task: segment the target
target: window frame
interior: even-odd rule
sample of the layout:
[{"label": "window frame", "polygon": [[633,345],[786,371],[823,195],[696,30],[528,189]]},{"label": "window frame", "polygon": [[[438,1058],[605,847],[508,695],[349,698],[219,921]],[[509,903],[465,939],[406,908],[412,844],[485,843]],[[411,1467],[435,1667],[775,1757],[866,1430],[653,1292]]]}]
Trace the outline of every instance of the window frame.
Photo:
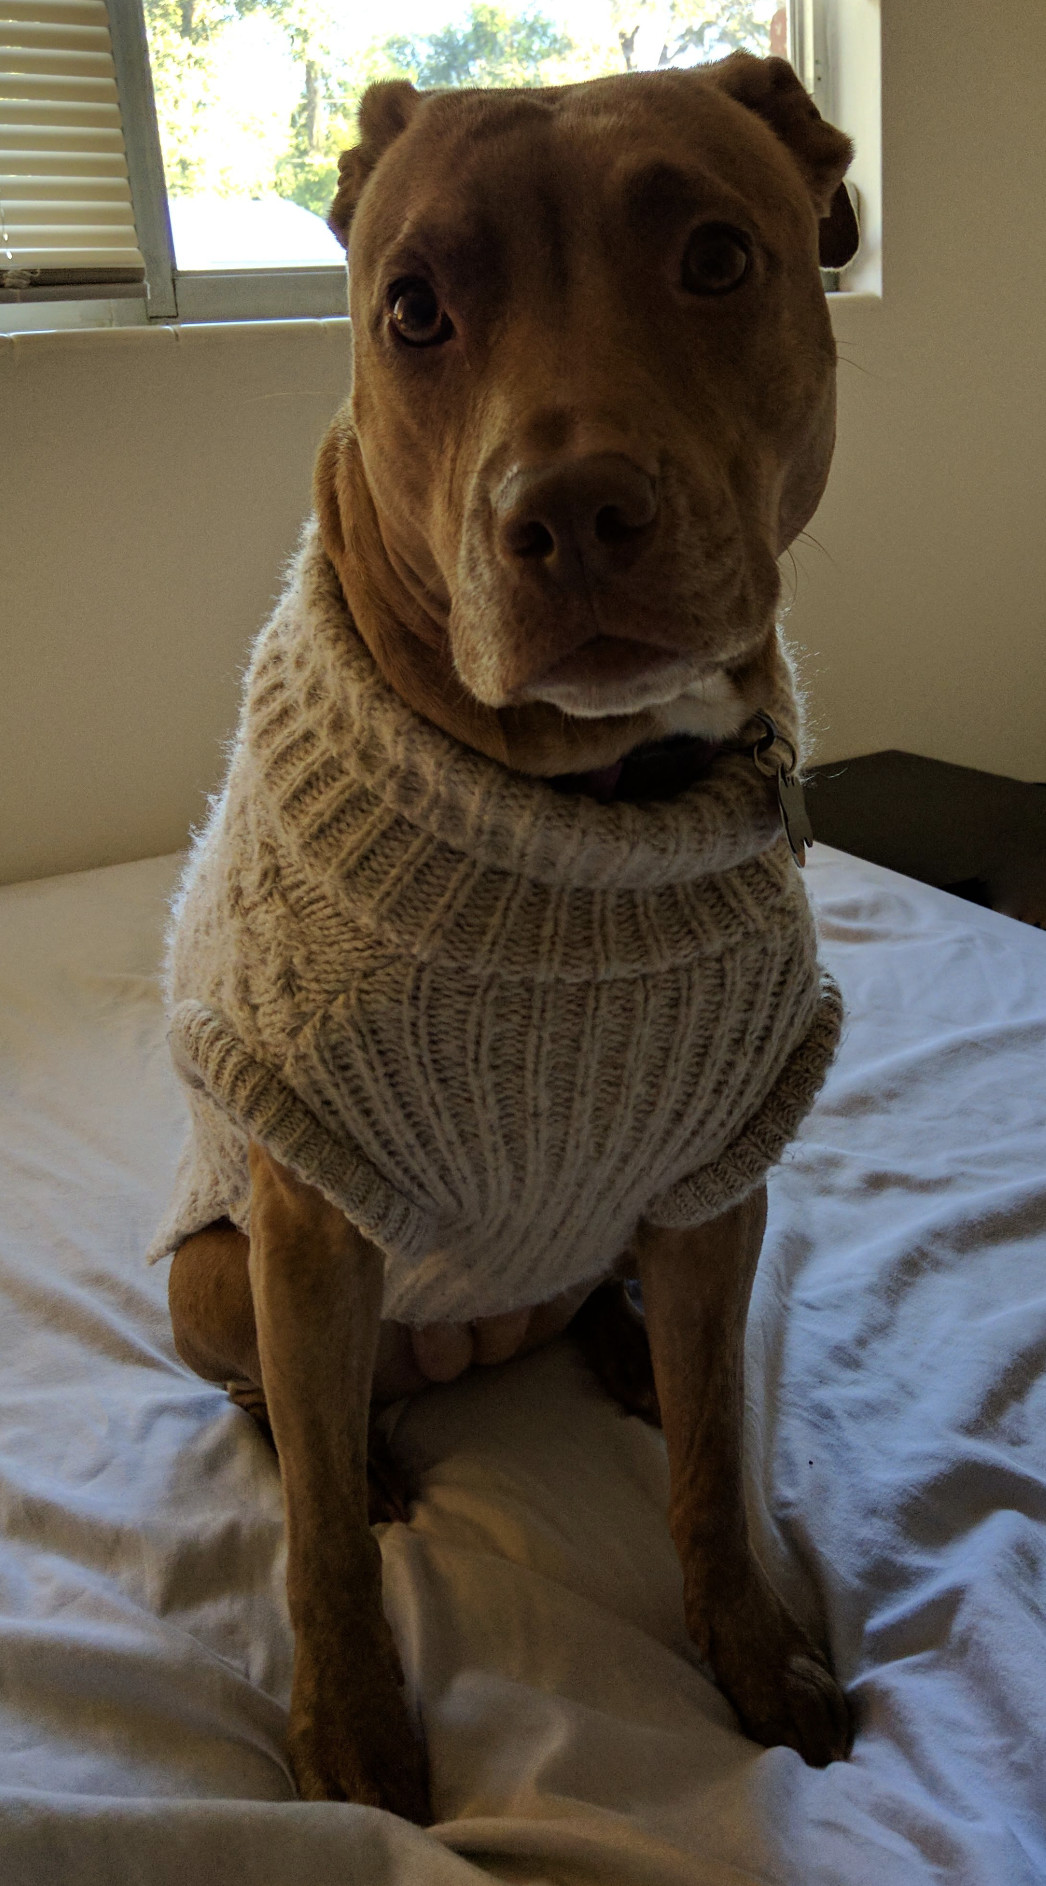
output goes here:
[{"label": "window frame", "polygon": [[832,76],[830,58],[830,38],[825,0],[788,0],[789,28],[789,42],[794,69],[810,93],[822,116],[832,120]]},{"label": "window frame", "polygon": [[127,167],[140,250],[146,261],[146,307],[149,318],[167,320],[177,318],[178,310],[174,284],[175,262],[165,178],[158,128],[142,0],[107,0],[110,37],[123,125]]},{"label": "window frame", "polygon": [[[237,269],[181,270],[176,260],[154,93],[143,0],[107,0],[111,43],[124,130],[126,156],[139,249],[145,258],[147,289],[143,312],[148,323],[210,323],[347,317],[345,265],[325,264]],[[831,117],[832,92],[830,11],[839,0],[787,0],[793,63],[824,116]],[[110,320],[117,325],[142,321],[143,301],[110,305]],[[826,271],[821,274],[828,292],[839,291],[839,275]]]},{"label": "window frame", "polygon": [[147,316],[150,321],[217,322],[345,316],[348,310],[345,266],[323,264],[223,270],[181,270],[175,254],[142,0],[108,0],[111,39],[124,125],[126,154],[139,243],[147,264]]},{"label": "window frame", "polygon": [[[834,123],[831,53],[828,13],[829,0],[788,0],[790,61],[823,117]],[[821,280],[826,293],[835,294],[841,292],[840,270],[821,269]],[[858,206],[851,190],[856,212]]]}]

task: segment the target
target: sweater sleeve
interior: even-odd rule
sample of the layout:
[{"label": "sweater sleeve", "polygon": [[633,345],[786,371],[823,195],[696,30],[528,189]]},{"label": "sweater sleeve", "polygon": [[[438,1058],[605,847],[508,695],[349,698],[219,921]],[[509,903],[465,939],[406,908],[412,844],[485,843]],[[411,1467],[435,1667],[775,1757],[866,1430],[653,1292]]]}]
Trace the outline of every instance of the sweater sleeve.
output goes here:
[{"label": "sweater sleeve", "polygon": [[843,1016],[842,999],[836,983],[822,971],[820,999],[810,1029],[790,1055],[770,1092],[715,1161],[678,1181],[656,1199],[643,1214],[648,1224],[675,1230],[708,1222],[752,1192],[779,1160],[817,1097],[837,1048]]},{"label": "sweater sleeve", "polygon": [[[198,1001],[182,1000],[172,1012],[169,1038],[174,1066],[197,1104],[194,1110],[193,1172],[208,1174],[212,1208],[222,1189],[221,1162],[222,1124],[227,1122],[240,1148],[244,1177],[238,1193],[246,1200],[246,1148],[249,1135],[319,1191],[380,1247],[401,1251],[409,1262],[425,1254],[434,1239],[435,1225],[425,1209],[403,1195],[348,1135],[337,1140],[280,1074],[253,1055],[225,1017]],[[179,1237],[171,1238],[170,1216],[148,1255],[154,1260],[188,1234],[179,1221]],[[211,1208],[211,1217],[223,1214],[238,1219],[232,1199],[222,1196],[220,1211]]]}]

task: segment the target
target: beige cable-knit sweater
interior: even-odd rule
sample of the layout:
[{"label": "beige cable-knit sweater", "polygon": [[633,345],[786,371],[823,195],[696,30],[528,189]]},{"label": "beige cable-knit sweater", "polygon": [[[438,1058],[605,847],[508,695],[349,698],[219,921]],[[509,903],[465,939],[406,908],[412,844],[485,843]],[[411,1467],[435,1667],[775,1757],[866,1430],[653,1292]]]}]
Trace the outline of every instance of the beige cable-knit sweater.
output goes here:
[{"label": "beige cable-knit sweater", "polygon": [[[223,1215],[248,1228],[248,1131],[345,1212],[386,1253],[385,1315],[416,1324],[473,1318],[537,1302],[608,1271],[643,1218],[668,1227],[700,1223],[743,1196],[778,1158],[819,1089],[839,1032],[839,995],[818,970],[811,914],[766,782],[746,755],[720,755],[705,778],[669,802],[605,805],[508,770],[455,741],[411,711],[383,680],[348,614],[337,579],[313,529],[254,654],[228,780],[192,853],[176,905],[167,970],[171,1049],[189,1095],[193,1126],[154,1258]],[[794,738],[795,710],[784,661],[773,716]]]}]

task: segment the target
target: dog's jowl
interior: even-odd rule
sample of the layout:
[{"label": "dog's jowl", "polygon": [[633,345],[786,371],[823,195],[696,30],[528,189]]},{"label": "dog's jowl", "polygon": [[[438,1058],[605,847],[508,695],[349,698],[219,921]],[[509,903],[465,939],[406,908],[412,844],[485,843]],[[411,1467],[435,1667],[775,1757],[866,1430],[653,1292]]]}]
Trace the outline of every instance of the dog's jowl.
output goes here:
[{"label": "dog's jowl", "polygon": [[[782,62],[736,54],[717,66],[530,91],[421,95],[398,81],[368,91],[330,217],[348,252],[355,386],[319,453],[314,508],[286,593],[256,644],[226,785],[186,870],[166,969],[172,1048],[188,1093],[193,1129],[155,1254],[172,1252],[171,1305],[179,1353],[206,1378],[222,1382],[271,1431],[283,1475],[295,1657],[288,1754],[303,1795],[378,1804],[423,1821],[430,1811],[423,1744],[382,1607],[380,1555],[369,1526],[368,1411],[379,1402],[527,1350],[570,1325],[608,1386],[665,1432],[688,1629],[749,1735],[822,1764],[848,1753],[850,1717],[825,1657],[775,1595],[749,1544],[742,1480],[742,1339],[765,1218],[765,1177],[815,1098],[839,1034],[839,995],[820,969],[803,885],[782,826],[773,775],[801,766],[801,717],[777,625],[778,558],[808,521],[824,489],[834,438],[834,349],[818,261],[844,262],[856,237],[842,179],[851,152]],[[645,1322],[624,1288],[640,1279]]]}]

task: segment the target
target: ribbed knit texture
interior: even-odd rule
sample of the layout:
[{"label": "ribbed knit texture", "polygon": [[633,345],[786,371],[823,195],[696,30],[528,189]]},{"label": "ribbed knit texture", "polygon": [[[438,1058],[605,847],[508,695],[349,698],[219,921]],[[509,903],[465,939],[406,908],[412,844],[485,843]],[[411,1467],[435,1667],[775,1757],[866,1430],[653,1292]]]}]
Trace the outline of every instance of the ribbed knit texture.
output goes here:
[{"label": "ribbed knit texture", "polygon": [[[223,1215],[248,1229],[247,1132],[337,1204],[386,1253],[385,1315],[416,1324],[477,1317],[537,1302],[610,1270],[643,1219],[673,1227],[704,1222],[752,1189],[778,1158],[814,1098],[837,1042],[839,994],[818,972],[812,918],[765,780],[745,755],[720,756],[706,778],[671,801],[631,806],[560,794],[461,745],[412,712],[386,684],[360,639],[313,527],[282,600],[255,648],[227,783],[191,856],[175,910],[167,969],[172,1054],[189,1091],[193,1128],[153,1258]],[[771,712],[794,738],[796,709],[783,657]]]}]

